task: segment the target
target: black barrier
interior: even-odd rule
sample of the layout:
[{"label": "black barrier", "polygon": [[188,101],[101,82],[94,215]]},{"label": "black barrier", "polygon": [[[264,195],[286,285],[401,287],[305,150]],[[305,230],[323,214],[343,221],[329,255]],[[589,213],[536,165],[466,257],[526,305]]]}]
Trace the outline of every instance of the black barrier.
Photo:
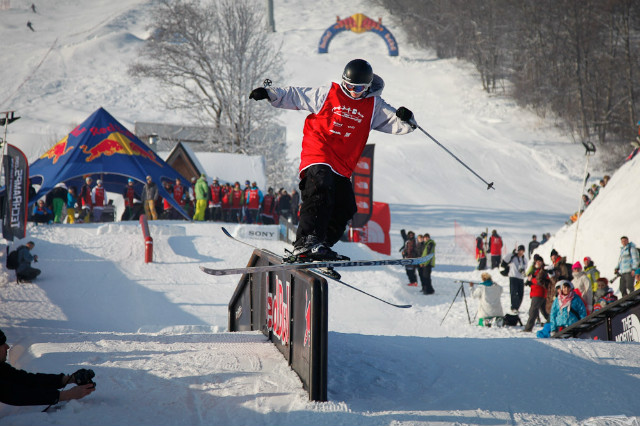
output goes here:
[{"label": "black barrier", "polygon": [[[327,401],[327,355],[328,333],[328,298],[327,283],[325,279],[309,271],[296,270],[275,272],[248,274],[242,276],[229,303],[228,331],[247,331],[260,330],[268,337],[284,356],[293,370],[297,373],[309,395],[309,399],[315,401]],[[255,249],[247,266],[257,266],[281,263],[280,258],[271,252]]]},{"label": "black barrier", "polygon": [[594,312],[590,315],[575,323],[555,335],[556,338],[577,338],[598,340],[619,341],[633,341],[640,342],[640,290],[637,290],[627,296],[606,306],[602,309]]}]

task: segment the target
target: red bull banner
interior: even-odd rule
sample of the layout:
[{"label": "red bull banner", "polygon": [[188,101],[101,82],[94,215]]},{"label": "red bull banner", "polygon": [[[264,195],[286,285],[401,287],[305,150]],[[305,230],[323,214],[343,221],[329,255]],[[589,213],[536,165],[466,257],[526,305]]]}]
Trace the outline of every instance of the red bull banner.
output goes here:
[{"label": "red bull banner", "polygon": [[356,199],[357,211],[352,220],[352,228],[362,228],[367,222],[371,216],[373,205],[373,172],[374,144],[367,144],[360,158],[352,175],[352,182],[354,194]]},{"label": "red bull banner", "polygon": [[331,41],[338,33],[349,30],[355,33],[361,33],[370,31],[379,35],[385,42],[390,56],[398,56],[398,45],[395,38],[392,34],[386,27],[382,25],[381,18],[376,21],[360,13],[341,20],[338,16],[336,23],[325,30],[319,42],[318,49],[318,53],[328,53],[328,48]]},{"label": "red bull banner", "polygon": [[5,175],[5,194],[3,208],[4,210],[2,232],[5,239],[12,241],[16,238],[20,239],[25,238],[28,208],[28,193],[29,181],[28,183],[29,169],[28,162],[24,153],[12,145],[7,144],[7,152],[3,159],[3,163]]}]

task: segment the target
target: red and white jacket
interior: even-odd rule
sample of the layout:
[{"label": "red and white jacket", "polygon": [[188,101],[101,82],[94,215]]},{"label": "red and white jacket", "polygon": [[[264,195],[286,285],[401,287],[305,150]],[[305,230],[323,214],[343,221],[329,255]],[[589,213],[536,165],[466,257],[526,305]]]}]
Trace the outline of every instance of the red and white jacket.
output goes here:
[{"label": "red and white jacket", "polygon": [[92,193],[92,200],[93,206],[105,206],[106,204],[105,190],[103,186],[97,186],[93,188]]},{"label": "red and white jacket", "polygon": [[392,134],[407,134],[414,130],[409,124],[399,119],[395,114],[396,110],[379,97],[384,87],[384,81],[375,74],[369,93],[364,98],[354,99],[345,92],[338,83],[332,83],[331,87],[311,88],[295,87],[267,88],[272,106],[285,109],[304,110],[312,113],[306,118],[303,133],[300,174],[311,165],[321,164],[328,165],[336,173],[345,177],[350,177],[365,146],[371,129]]}]

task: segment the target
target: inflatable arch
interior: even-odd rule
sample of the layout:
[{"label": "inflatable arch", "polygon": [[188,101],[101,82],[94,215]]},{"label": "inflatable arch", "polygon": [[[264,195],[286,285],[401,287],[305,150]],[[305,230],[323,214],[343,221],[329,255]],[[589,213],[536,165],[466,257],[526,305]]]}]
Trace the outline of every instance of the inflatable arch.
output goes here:
[{"label": "inflatable arch", "polygon": [[388,29],[382,25],[381,20],[375,21],[371,19],[363,14],[358,13],[341,20],[338,15],[336,23],[325,30],[320,40],[318,47],[318,53],[328,53],[328,48],[331,41],[336,34],[346,30],[350,30],[356,33],[362,33],[367,31],[371,31],[377,34],[384,39],[390,56],[398,56],[398,46],[394,37]]}]

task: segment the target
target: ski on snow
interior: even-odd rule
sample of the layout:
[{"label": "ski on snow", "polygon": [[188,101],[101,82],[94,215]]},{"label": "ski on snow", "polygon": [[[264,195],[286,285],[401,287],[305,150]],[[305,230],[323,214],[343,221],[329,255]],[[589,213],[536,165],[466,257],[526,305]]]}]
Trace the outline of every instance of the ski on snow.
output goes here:
[{"label": "ski on snow", "polygon": [[[243,274],[248,273],[278,271],[298,269],[308,269],[334,281],[366,295],[389,305],[399,308],[409,308],[413,305],[403,305],[395,304],[380,298],[329,275],[317,268],[332,267],[382,266],[391,265],[416,265],[427,262],[433,257],[433,254],[418,258],[379,260],[334,261],[318,262],[292,263],[286,263],[275,265],[268,265],[255,267],[216,269],[201,267],[204,272],[213,275]],[[256,249],[261,249],[254,245],[238,239],[234,237],[222,226],[223,233],[229,238],[237,242]]]}]

